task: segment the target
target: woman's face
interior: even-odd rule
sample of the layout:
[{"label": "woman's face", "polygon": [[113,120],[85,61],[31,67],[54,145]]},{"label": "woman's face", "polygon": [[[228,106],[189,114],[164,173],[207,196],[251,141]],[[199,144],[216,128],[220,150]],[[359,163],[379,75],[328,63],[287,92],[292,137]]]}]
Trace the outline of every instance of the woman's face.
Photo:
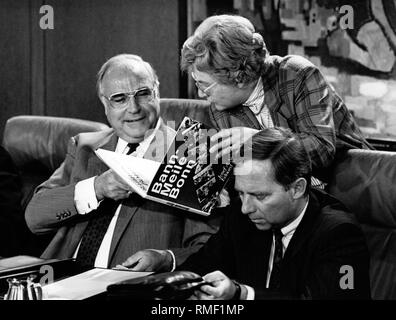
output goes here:
[{"label": "woman's face", "polygon": [[198,89],[198,93],[199,97],[207,99],[210,103],[214,103],[217,110],[224,110],[228,109],[233,108],[242,104],[247,100],[250,95],[252,91],[252,86],[227,85],[219,83],[214,76],[206,72],[199,71],[193,66],[192,76],[195,81],[196,85]]}]

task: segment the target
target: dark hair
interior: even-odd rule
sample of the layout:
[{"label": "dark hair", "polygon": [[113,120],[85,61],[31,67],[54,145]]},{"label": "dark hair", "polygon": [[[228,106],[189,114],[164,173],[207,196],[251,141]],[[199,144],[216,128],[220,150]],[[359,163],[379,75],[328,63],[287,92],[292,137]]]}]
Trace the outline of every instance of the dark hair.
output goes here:
[{"label": "dark hair", "polygon": [[247,84],[257,80],[263,72],[265,67],[264,62],[268,54],[265,43],[262,36],[255,31],[254,27],[250,21],[242,16],[224,15],[217,15],[205,19],[198,27],[192,36],[186,40],[181,51],[181,69],[186,72],[193,64],[200,71],[206,72],[212,75],[222,84],[236,85],[240,83]]},{"label": "dark hair", "polygon": [[252,160],[270,160],[274,169],[274,179],[287,190],[290,188],[291,184],[299,178],[304,178],[307,182],[306,195],[310,190],[312,170],[310,158],[301,140],[288,129],[280,128],[267,128],[257,133],[249,140],[245,143],[244,147],[251,149],[249,153]]}]

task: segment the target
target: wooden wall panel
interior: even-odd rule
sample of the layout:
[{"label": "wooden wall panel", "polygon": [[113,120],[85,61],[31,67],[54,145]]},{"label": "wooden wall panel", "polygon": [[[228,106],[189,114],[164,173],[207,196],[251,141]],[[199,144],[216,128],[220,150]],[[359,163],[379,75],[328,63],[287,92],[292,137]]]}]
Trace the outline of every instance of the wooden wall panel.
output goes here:
[{"label": "wooden wall panel", "polygon": [[161,97],[179,97],[179,70],[178,66],[179,56],[178,0],[118,0],[114,1],[100,0],[69,1],[63,0],[45,2],[53,6],[55,14],[55,29],[45,31],[45,60],[46,114],[50,115],[74,117],[104,121],[103,109],[96,95],[95,87],[96,73],[105,60],[114,55],[121,53],[133,53],[141,55],[144,59],[152,64],[157,71],[161,84]]},{"label": "wooden wall panel", "polygon": [[[20,0],[0,0],[0,9],[0,134],[1,138],[4,128],[4,123],[9,117],[20,114],[28,114],[73,117],[106,122],[103,109],[96,95],[95,84],[97,71],[108,58],[119,53],[137,53],[153,65],[157,72],[161,83],[161,97],[177,97],[185,95],[185,78],[181,78],[179,68],[180,45],[186,38],[186,5],[184,0]],[[41,30],[38,22],[42,16],[39,11],[41,5],[51,5],[54,11],[54,30]]]},{"label": "wooden wall panel", "polygon": [[30,23],[29,8],[29,1],[2,0],[0,3],[0,139],[2,139],[4,124],[9,117],[19,114],[27,114],[31,113],[30,104],[30,48],[29,27]]},{"label": "wooden wall panel", "polygon": [[30,26],[31,60],[30,58],[31,63],[30,67],[31,71],[30,84],[31,96],[30,98],[31,114],[36,115],[46,115],[45,93],[46,91],[45,82],[45,65],[46,67],[45,58],[45,32],[47,31],[41,29],[39,24],[40,20],[43,16],[40,12],[40,9],[44,2],[43,0],[30,0]]}]

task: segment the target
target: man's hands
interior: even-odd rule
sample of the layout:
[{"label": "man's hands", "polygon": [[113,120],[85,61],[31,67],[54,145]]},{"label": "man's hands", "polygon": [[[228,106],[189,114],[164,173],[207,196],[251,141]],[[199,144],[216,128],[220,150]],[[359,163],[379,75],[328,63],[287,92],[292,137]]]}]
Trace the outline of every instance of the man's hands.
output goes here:
[{"label": "man's hands", "polygon": [[114,200],[121,200],[129,197],[132,191],[130,187],[124,182],[122,180],[114,171],[110,169],[95,178],[94,182],[94,186],[97,199],[99,201],[105,198],[110,198]]},{"label": "man's hands", "polygon": [[233,298],[235,294],[236,290],[236,286],[232,280],[230,279],[220,271],[215,271],[204,276],[204,280],[211,283],[211,285],[204,285],[200,287],[200,289],[195,291],[193,296],[190,297],[191,300],[228,300]]},{"label": "man's hands", "polygon": [[145,249],[137,252],[126,260],[122,264],[117,266],[117,268],[124,269],[128,269],[134,271],[171,271],[173,264],[173,258],[170,252],[166,250]]},{"label": "man's hands", "polygon": [[[235,127],[228,129],[224,129],[220,131],[211,137],[211,142],[216,142],[216,144],[211,147],[210,150],[211,153],[216,153],[216,160],[223,157],[227,158],[230,154],[234,160],[240,155],[240,149],[243,144],[256,133],[259,131],[251,128],[241,127]],[[222,141],[218,142],[221,137]]]}]

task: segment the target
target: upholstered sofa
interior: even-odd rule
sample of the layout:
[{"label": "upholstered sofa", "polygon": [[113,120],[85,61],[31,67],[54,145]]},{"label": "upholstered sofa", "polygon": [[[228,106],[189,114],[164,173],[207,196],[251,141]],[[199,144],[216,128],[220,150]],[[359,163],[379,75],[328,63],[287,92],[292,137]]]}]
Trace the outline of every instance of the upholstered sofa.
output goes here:
[{"label": "upholstered sofa", "polygon": [[342,201],[357,217],[365,234],[370,253],[371,262],[370,271],[372,298],[377,299],[396,299],[396,152],[359,150],[349,150],[343,159],[336,164],[327,191]]},{"label": "upholstered sofa", "polygon": [[[356,215],[361,224],[366,236],[371,256],[371,276],[372,298],[377,299],[396,299],[396,153],[380,151],[350,150],[345,155],[334,167],[328,187],[328,191],[344,202]],[[108,127],[104,124],[83,120],[47,117],[27,116],[18,116],[8,120],[5,128],[3,144],[10,153],[22,173],[24,184],[24,205],[28,200],[32,191],[36,185],[47,178],[61,163],[66,154],[67,144],[70,137],[82,131],[95,131]],[[161,114],[165,121],[171,121],[176,128],[184,116],[189,116],[210,125],[207,102],[199,100],[177,99],[161,99]]]},{"label": "upholstered sofa", "polygon": [[[21,205],[24,210],[33,193],[36,186],[47,179],[62,162],[66,155],[68,139],[73,136],[81,132],[96,131],[108,128],[106,124],[90,121],[77,119],[41,116],[33,116],[23,115],[10,118],[6,123],[3,134],[3,147],[8,151],[19,171],[22,182],[22,198]],[[51,240],[51,236],[37,236],[32,234],[26,235],[21,233],[28,243],[21,249],[24,254],[39,256]]]},{"label": "upholstered sofa", "polygon": [[23,193],[22,205],[25,207],[35,187],[41,182],[46,180],[65,158],[68,142],[71,137],[81,132],[99,131],[109,127],[106,124],[84,120],[67,118],[40,116],[27,116],[23,115],[10,118],[6,123],[3,136],[3,146],[9,152],[20,172],[23,179],[22,193]]}]

